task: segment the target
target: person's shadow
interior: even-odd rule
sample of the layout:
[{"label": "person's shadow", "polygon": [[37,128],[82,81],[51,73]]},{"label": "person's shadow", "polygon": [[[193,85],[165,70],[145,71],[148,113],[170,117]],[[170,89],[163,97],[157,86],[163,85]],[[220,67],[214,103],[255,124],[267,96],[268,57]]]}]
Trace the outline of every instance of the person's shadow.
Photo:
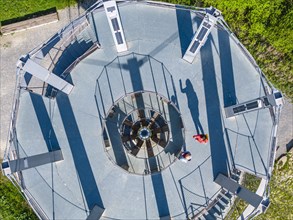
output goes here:
[{"label": "person's shadow", "polygon": [[187,87],[183,88],[181,79],[179,80],[180,86],[180,88],[181,92],[186,94],[188,103],[188,107],[189,107],[194,124],[197,132],[197,134],[204,134],[204,131],[201,124],[199,119],[198,100],[197,96],[193,88],[193,86],[190,80],[188,78],[186,81],[186,86]]}]

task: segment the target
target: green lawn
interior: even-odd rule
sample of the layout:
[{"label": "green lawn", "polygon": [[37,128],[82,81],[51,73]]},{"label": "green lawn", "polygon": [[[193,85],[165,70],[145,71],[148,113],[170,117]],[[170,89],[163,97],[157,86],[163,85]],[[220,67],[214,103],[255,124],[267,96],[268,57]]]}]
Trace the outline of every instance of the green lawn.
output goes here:
[{"label": "green lawn", "polygon": [[0,171],[0,219],[3,220],[37,220],[38,218],[30,208],[18,190],[6,177],[2,176],[2,174]]},{"label": "green lawn", "polygon": [[[240,199],[237,197],[230,211],[225,218],[225,220],[233,220],[238,218],[248,205],[248,203],[241,199]],[[242,185],[253,192],[257,192],[256,191],[261,181],[261,179],[254,176],[250,174],[244,174],[244,176],[241,185]]]},{"label": "green lawn", "polygon": [[0,21],[2,21],[14,18],[20,17],[40,11],[43,11],[50,8],[55,7],[58,9],[62,9],[77,2],[77,0],[0,0]]},{"label": "green lawn", "polygon": [[285,165],[281,168],[275,167],[272,178],[270,182],[271,192],[270,194],[271,204],[269,208],[266,213],[257,217],[256,220],[292,220],[293,218],[293,161],[293,153],[288,153],[287,157],[287,161]]}]

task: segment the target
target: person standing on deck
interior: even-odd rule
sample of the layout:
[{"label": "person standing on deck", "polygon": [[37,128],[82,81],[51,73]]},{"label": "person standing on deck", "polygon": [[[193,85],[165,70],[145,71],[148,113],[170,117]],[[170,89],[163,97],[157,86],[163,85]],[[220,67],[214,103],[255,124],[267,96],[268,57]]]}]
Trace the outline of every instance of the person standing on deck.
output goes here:
[{"label": "person standing on deck", "polygon": [[208,134],[196,134],[198,135],[193,135],[193,138],[200,143],[202,143],[206,144],[208,141]]}]

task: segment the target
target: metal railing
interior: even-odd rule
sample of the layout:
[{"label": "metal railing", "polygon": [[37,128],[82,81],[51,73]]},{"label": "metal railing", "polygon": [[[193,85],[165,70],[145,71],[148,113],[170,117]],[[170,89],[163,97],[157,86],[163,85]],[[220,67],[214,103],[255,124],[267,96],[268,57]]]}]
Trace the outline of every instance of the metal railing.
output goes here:
[{"label": "metal railing", "polygon": [[[59,57],[63,50],[71,41],[76,39],[77,34],[84,30],[89,24],[86,18],[87,14],[91,13],[98,8],[102,6],[102,1],[100,0],[85,12],[85,14],[71,22],[64,28],[59,31],[57,35],[55,35],[45,42],[28,53],[27,56],[32,59],[37,58],[48,45],[53,44],[46,56],[42,57],[43,66],[47,64],[46,68],[49,70],[53,69]],[[22,69],[23,63],[20,59],[17,64],[16,75],[16,80],[10,118],[9,130],[6,142],[6,147],[4,151],[4,161],[8,161],[13,160],[20,158],[19,151],[19,146],[17,138],[16,127],[16,122],[19,108],[20,96],[22,90],[27,88],[27,85],[24,79],[25,72]],[[21,171],[8,175],[7,176],[14,185],[17,184],[16,188],[21,189],[20,193],[28,202],[34,211],[40,219],[49,219],[49,218],[33,196],[26,187]],[[84,54],[76,59],[65,71],[69,71],[82,59],[87,55],[91,53],[96,48],[95,45],[88,49]],[[51,54],[53,50],[57,51],[57,52],[52,60]],[[57,41],[58,45],[53,43]]]},{"label": "metal railing", "polygon": [[[63,51],[72,40],[76,39],[76,35],[89,25],[87,18],[87,15],[94,12],[94,11],[102,6],[103,1],[99,0],[81,16],[68,24],[65,28],[61,29],[58,33],[45,42],[28,53],[31,58],[36,58],[38,54],[42,53],[42,49],[46,48],[50,44],[55,44],[49,49],[49,53],[44,57],[42,62],[46,64],[48,69],[53,69]],[[20,61],[17,65],[16,75],[17,75],[13,100],[13,102],[10,119],[9,132],[6,143],[6,148],[4,152],[4,160],[17,159],[19,156],[17,152],[18,144],[17,146],[16,121],[18,112],[20,95],[22,89],[26,89],[23,86],[23,79],[25,72],[21,69],[23,64]],[[259,67],[254,59],[248,51],[232,32],[227,24],[223,19],[219,22],[223,28],[230,33],[231,38],[232,38],[258,72],[261,78],[270,88],[272,91],[273,87]],[[266,188],[268,187],[268,183],[273,169],[276,150],[276,133],[278,126],[278,122],[281,108],[277,108],[274,110],[275,114],[275,120],[274,120],[271,145],[271,150],[269,153],[269,159],[268,163],[269,167],[268,178]],[[27,199],[35,211],[39,214],[41,219],[46,216],[33,197],[25,187],[22,177],[21,172],[9,177],[14,179],[20,186],[24,186],[23,191]],[[179,7],[183,10],[191,10],[203,18],[206,9],[203,8],[187,7],[185,8]],[[158,5],[162,7],[170,7],[176,9],[176,5],[160,2],[146,1],[147,4],[154,5]],[[63,72],[66,73],[73,69],[84,56],[80,56]],[[218,193],[218,192],[209,200],[210,204],[213,204],[213,199],[215,199]],[[53,53],[52,49],[56,51],[52,59],[50,52]],[[91,53],[93,48],[90,48],[85,54]],[[58,40],[57,44],[53,43]]]},{"label": "metal railing", "polygon": [[[266,188],[265,192],[267,192],[265,196],[268,198],[269,196],[269,186],[268,184],[273,170],[275,157],[276,153],[276,144],[278,124],[280,114],[281,110],[281,106],[276,107],[271,109],[273,114],[273,124],[270,145],[270,150],[268,153],[268,159],[267,163],[268,167],[267,175]],[[232,39],[243,52],[249,61],[254,67],[259,74],[261,78],[262,85],[264,88],[265,95],[271,94],[274,88],[270,81],[267,78],[260,68],[257,64],[255,60],[250,53],[238,39],[234,33],[231,30],[227,23],[222,19],[220,19],[220,23],[225,30],[229,33]],[[259,210],[255,209],[250,215],[250,217],[254,216],[258,214]],[[265,87],[265,83],[270,89],[269,91]]]}]

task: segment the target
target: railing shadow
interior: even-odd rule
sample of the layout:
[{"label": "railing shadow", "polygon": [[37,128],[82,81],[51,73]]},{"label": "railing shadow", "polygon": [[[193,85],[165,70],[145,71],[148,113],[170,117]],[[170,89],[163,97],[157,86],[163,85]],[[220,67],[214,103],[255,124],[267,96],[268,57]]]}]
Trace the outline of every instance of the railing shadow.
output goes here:
[{"label": "railing shadow", "polygon": [[62,54],[59,58],[52,71],[54,73],[57,75],[61,75],[74,61],[85,53],[93,44],[92,40],[87,42],[85,41],[84,40],[80,42],[75,41],[67,46],[62,53]]},{"label": "railing shadow", "polygon": [[[80,61],[77,59],[82,59],[85,54],[90,53],[90,52],[94,45],[92,41],[85,42],[87,41],[84,40],[80,42],[76,41],[73,41],[75,42],[69,44],[62,53],[55,65],[52,71],[55,74],[64,78],[65,76],[62,75],[65,71],[69,73],[69,71],[75,63]],[[50,85],[46,88],[46,91],[45,96],[50,97],[54,96],[54,87]],[[72,81],[70,81],[71,83],[72,85]],[[66,81],[68,81],[67,78]]]},{"label": "railing shadow", "polygon": [[[185,211],[186,218],[189,219],[191,218],[200,212],[203,208],[207,207],[210,202],[211,202],[213,198],[217,193],[212,196],[210,197],[212,198],[208,198],[206,192],[205,183],[202,176],[201,167],[209,160],[211,160],[211,157],[207,157],[201,164],[188,174],[184,176],[180,179],[178,181],[179,184],[182,197],[183,206]],[[202,193],[195,192],[189,189],[185,186],[185,182],[198,179],[199,177],[201,185],[202,191]],[[197,198],[197,203],[194,201],[190,201],[190,195],[192,195],[192,199]]]},{"label": "railing shadow", "polygon": [[[256,175],[257,171],[255,162],[258,161],[254,158],[257,156],[259,157],[259,161],[260,161],[262,166],[263,166],[265,174],[265,176],[267,176],[268,170],[267,166],[264,161],[263,158],[263,156],[260,151],[260,147],[257,143],[255,139],[254,132],[256,131],[258,118],[259,116],[259,111],[257,114],[255,129],[255,131],[253,132],[250,127],[249,124],[247,117],[245,114],[242,115],[245,122],[249,131],[250,135],[248,138],[249,138],[249,143],[251,155],[251,158],[253,162],[253,165],[255,172]],[[257,153],[257,154],[254,153],[252,148],[253,146]]]}]

